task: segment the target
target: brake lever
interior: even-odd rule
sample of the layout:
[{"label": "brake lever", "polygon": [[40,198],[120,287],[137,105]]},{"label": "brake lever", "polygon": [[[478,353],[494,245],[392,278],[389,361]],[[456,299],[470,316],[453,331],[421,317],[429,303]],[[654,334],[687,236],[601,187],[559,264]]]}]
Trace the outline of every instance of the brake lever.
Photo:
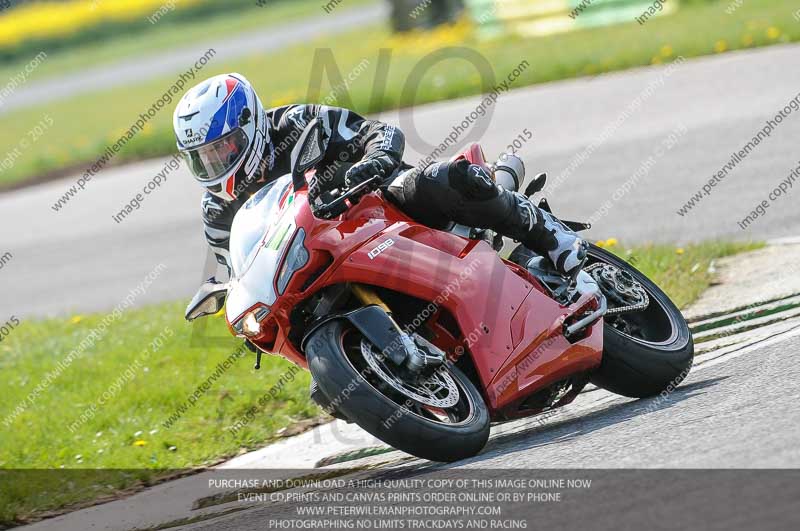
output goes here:
[{"label": "brake lever", "polygon": [[324,219],[330,219],[342,214],[348,209],[347,200],[352,200],[361,196],[364,191],[371,191],[374,184],[374,189],[378,189],[381,178],[379,175],[376,175],[354,187],[327,204],[323,205],[317,209],[317,214]]},{"label": "brake lever", "polygon": [[381,176],[375,174],[373,177],[355,187],[352,194],[349,198],[352,204],[357,204],[364,195],[378,189],[381,181]]}]

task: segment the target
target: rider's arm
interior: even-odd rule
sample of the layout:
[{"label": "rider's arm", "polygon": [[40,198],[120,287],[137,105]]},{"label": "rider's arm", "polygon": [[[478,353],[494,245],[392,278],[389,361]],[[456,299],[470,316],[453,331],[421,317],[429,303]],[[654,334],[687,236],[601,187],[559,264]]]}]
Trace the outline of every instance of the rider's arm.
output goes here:
[{"label": "rider's arm", "polygon": [[[351,164],[355,164],[363,160],[379,160],[387,175],[401,165],[405,146],[405,138],[401,130],[395,126],[378,121],[365,119],[353,111],[341,108],[316,105],[292,105],[273,110],[278,129],[284,137],[297,137],[312,119],[320,118],[328,140],[328,155],[331,160]],[[292,136],[291,132],[299,133]]]},{"label": "rider's arm", "polygon": [[226,269],[229,276],[231,271],[230,266],[229,244],[230,230],[235,212],[234,208],[209,192],[205,192],[202,201],[202,216],[204,224],[204,232],[208,245],[216,257],[216,261]]},{"label": "rider's arm", "polygon": [[362,160],[381,160],[387,175],[391,174],[395,169],[401,165],[405,146],[405,137],[401,130],[395,126],[374,120],[367,120],[351,113],[354,128],[357,127],[358,136],[363,147]]},{"label": "rider's arm", "polygon": [[353,112],[345,109],[330,108],[322,114],[323,124],[330,123],[332,141],[328,147],[328,151],[335,150],[337,160],[353,164],[345,173],[345,186],[351,187],[368,180],[377,175],[386,178],[401,166],[405,143],[404,135],[397,127],[378,121],[365,119]]}]

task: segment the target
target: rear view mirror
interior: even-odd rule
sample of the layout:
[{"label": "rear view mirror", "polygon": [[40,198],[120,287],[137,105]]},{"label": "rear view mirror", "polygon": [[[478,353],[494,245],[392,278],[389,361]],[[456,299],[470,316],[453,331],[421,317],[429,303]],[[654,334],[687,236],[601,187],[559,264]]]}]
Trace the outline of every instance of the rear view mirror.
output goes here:
[{"label": "rear view mirror", "polygon": [[304,175],[307,170],[315,166],[324,156],[326,147],[324,141],[322,131],[322,125],[318,119],[315,119],[307,126],[301,135],[292,151],[291,156],[293,183],[296,190],[300,188],[306,184]]},{"label": "rear view mirror", "polygon": [[191,301],[186,310],[185,317],[186,321],[192,321],[200,317],[214,314],[220,311],[224,306],[228,289],[228,284],[205,282],[200,288]]}]

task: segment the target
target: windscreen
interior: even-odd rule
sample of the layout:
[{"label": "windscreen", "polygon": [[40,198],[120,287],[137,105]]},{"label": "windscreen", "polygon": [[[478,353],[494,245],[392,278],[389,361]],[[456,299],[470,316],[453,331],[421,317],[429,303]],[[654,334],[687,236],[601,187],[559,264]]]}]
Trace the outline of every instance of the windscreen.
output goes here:
[{"label": "windscreen", "polygon": [[292,209],[286,208],[280,209],[280,201],[291,184],[291,176],[287,175],[268,184],[249,199],[240,209],[237,213],[232,224],[230,242],[230,253],[233,278],[239,279],[247,272],[260,248],[263,240],[265,249],[277,249],[289,230],[294,221],[293,216],[289,219],[285,214]]}]

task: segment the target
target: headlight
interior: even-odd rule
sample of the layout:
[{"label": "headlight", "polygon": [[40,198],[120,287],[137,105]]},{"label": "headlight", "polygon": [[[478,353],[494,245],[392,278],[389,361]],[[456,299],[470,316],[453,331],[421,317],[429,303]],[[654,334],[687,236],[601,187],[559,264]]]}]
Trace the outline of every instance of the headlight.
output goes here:
[{"label": "headlight", "polygon": [[269,308],[261,307],[255,310],[248,312],[232,326],[238,334],[248,337],[258,337],[261,333],[261,322],[266,318],[269,313]]},{"label": "headlight", "polygon": [[286,255],[286,259],[277,279],[277,285],[278,293],[282,295],[294,273],[304,267],[308,262],[310,256],[308,250],[304,247],[305,233],[304,228],[299,228],[289,249]]},{"label": "headlight", "polygon": [[250,337],[254,337],[260,334],[260,324],[256,318],[254,312],[250,312],[243,318],[243,332],[246,336]]}]

